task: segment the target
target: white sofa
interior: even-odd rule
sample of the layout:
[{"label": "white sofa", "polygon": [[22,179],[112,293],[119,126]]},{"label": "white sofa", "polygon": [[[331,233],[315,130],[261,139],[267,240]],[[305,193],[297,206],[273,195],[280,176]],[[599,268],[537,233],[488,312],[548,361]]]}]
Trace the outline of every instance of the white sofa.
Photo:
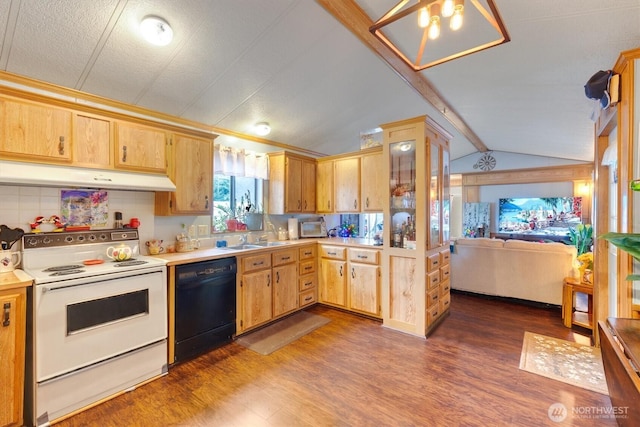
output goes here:
[{"label": "white sofa", "polygon": [[514,240],[507,240],[483,238],[460,238],[455,241],[453,253],[451,257],[451,288],[459,290],[489,295],[514,298],[556,305],[562,305],[563,278],[574,276],[574,263],[576,256],[576,247],[560,243],[544,243]]}]

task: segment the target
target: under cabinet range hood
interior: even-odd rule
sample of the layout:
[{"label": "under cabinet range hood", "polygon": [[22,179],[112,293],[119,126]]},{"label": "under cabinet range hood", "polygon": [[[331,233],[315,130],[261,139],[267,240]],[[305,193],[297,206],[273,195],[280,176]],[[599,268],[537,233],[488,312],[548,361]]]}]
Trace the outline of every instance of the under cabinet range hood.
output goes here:
[{"label": "under cabinet range hood", "polygon": [[58,187],[110,189],[145,191],[176,191],[176,185],[165,175],[91,169],[72,167],[8,161],[0,161],[0,184],[5,184]]}]

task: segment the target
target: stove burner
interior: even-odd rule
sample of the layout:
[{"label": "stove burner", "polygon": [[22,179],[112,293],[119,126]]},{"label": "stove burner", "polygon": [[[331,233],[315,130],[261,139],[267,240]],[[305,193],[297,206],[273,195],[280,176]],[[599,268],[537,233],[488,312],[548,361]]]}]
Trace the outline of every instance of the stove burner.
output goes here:
[{"label": "stove burner", "polygon": [[[64,270],[60,270],[50,274],[49,276],[60,276],[72,274],[81,273],[85,272],[86,271],[82,269],[68,269]],[[54,270],[50,270],[48,271],[52,271]]]},{"label": "stove burner", "polygon": [[62,266],[50,267],[42,271],[47,272],[63,272],[69,270],[75,270],[83,268],[83,266],[79,265],[64,265]]},{"label": "stove burner", "polygon": [[148,261],[138,260],[132,259],[127,261],[117,262],[114,267],[123,267],[139,265],[148,263]]}]

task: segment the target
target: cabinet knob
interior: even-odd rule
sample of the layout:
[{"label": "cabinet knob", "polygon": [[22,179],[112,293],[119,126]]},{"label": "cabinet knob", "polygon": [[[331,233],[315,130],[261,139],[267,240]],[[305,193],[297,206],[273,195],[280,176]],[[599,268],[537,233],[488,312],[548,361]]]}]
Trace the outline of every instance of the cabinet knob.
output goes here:
[{"label": "cabinet knob", "polygon": [[340,268],[339,273],[342,278],[343,275],[343,267],[341,264]]},{"label": "cabinet knob", "polygon": [[358,208],[357,207],[357,199],[354,199],[354,209]]},{"label": "cabinet knob", "polygon": [[351,271],[352,278],[356,279],[355,278],[355,270],[356,269],[352,268],[352,273]]},{"label": "cabinet knob", "polygon": [[280,283],[279,276],[279,271],[277,271],[276,274],[276,283]]},{"label": "cabinet knob", "polygon": [[123,151],[122,160],[123,163],[127,161],[127,146],[123,146],[123,150],[121,151]]},{"label": "cabinet knob", "polygon": [[59,139],[58,151],[60,155],[64,155],[65,151],[65,140],[64,136],[60,136]]},{"label": "cabinet knob", "polygon": [[209,197],[207,196],[205,196],[205,209],[209,209]]},{"label": "cabinet knob", "polygon": [[301,208],[301,200],[298,200],[297,207],[298,210],[302,209]]},{"label": "cabinet knob", "polygon": [[367,197],[365,203],[365,205],[368,209],[369,205],[369,197]]}]

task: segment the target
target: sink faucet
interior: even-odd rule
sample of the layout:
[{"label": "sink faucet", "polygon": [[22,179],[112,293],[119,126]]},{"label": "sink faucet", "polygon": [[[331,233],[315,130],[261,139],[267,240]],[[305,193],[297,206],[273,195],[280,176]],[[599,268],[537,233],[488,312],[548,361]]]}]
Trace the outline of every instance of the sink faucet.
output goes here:
[{"label": "sink faucet", "polygon": [[239,244],[245,244],[247,241],[247,234],[242,234],[241,236],[240,234],[239,240]]}]

